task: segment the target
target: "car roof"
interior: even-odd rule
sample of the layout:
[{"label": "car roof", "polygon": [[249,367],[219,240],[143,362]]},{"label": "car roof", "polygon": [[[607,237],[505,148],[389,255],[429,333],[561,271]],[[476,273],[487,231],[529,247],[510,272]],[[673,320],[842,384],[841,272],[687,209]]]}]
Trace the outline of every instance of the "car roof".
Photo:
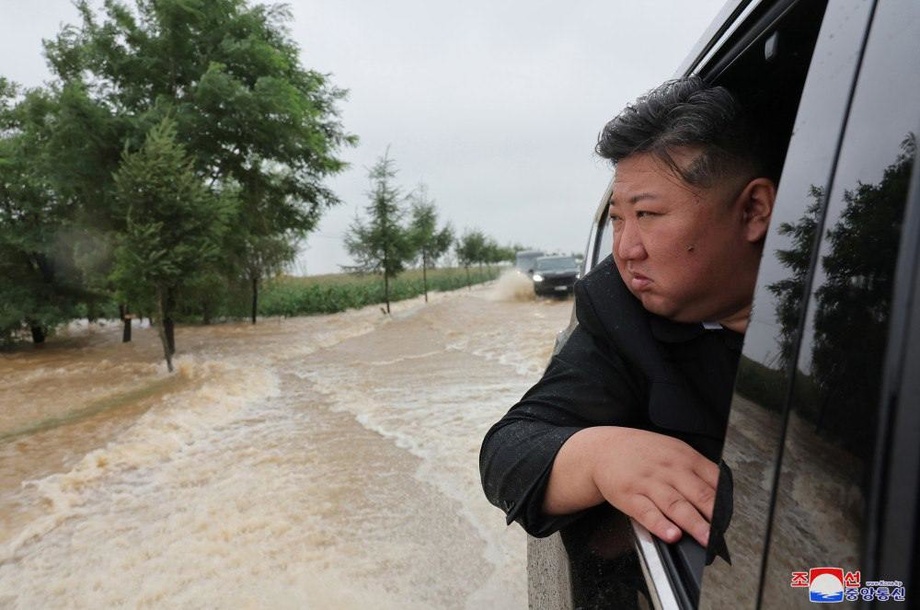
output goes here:
[{"label": "car roof", "polygon": [[681,77],[694,71],[708,54],[725,42],[726,35],[730,33],[732,26],[738,23],[738,17],[744,12],[759,4],[761,0],[728,0],[692,48],[676,72],[675,77]]}]

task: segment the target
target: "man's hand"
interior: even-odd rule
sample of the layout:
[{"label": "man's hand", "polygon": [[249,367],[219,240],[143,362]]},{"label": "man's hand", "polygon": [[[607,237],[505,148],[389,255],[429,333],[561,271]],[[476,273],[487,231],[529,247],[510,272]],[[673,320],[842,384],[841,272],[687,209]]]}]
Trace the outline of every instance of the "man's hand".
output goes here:
[{"label": "man's hand", "polygon": [[669,543],[677,542],[683,530],[690,534],[703,546],[707,545],[719,471],[718,467],[684,442],[669,436],[632,428],[605,426],[584,429],[572,436],[561,448],[554,463],[543,506],[548,514],[565,514],[591,507],[606,501],[637,521],[654,535]]}]

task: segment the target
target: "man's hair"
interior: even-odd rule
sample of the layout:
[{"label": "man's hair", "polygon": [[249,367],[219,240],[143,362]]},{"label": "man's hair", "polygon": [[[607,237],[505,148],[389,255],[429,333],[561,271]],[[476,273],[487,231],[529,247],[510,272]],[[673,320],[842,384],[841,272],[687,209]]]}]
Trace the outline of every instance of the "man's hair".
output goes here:
[{"label": "man's hair", "polygon": [[[734,96],[726,88],[709,86],[698,76],[668,81],[639,98],[606,124],[599,136],[595,150],[600,156],[609,160],[615,165],[621,160],[635,153],[651,153],[660,158],[687,183],[695,186],[708,187],[725,177],[740,175],[750,178],[767,174],[766,164],[760,157],[761,142]],[[671,153],[682,148],[695,148],[702,152],[689,167],[682,168],[675,161]]]}]

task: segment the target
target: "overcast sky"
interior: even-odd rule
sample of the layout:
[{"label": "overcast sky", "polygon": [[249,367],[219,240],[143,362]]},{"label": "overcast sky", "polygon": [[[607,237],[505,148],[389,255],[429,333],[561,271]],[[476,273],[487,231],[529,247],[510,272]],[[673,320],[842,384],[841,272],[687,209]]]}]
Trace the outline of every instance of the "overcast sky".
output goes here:
[{"label": "overcast sky", "polygon": [[[625,104],[672,75],[723,5],[725,0],[465,0],[457,3],[432,0],[292,0],[291,35],[301,48],[303,66],[331,75],[332,83],[350,91],[341,108],[345,129],[361,138],[358,146],[341,153],[351,167],[328,183],[344,203],[326,214],[317,231],[308,238],[295,272],[313,274],[333,272],[351,262],[341,244],[355,213],[362,214],[367,201],[367,170],[388,148],[399,172],[396,178],[406,194],[423,182],[439,209],[441,223],[450,222],[458,233],[477,228],[504,245],[516,243],[553,251],[575,252],[583,250],[591,217],[609,179],[610,169],[592,154],[598,132]],[[54,36],[63,24],[76,23],[76,12],[69,0],[0,0],[0,75],[27,86],[41,85],[48,77],[40,41]]]}]

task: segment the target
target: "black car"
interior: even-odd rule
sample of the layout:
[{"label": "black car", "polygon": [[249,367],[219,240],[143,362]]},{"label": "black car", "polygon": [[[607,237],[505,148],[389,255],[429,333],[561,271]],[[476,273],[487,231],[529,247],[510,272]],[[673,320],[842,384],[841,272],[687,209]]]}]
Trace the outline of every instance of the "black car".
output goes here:
[{"label": "black car", "polygon": [[581,265],[574,256],[544,256],[535,259],[531,277],[535,294],[539,296],[568,295],[573,293],[576,280],[580,277]]},{"label": "black car", "polygon": [[[679,544],[666,545],[635,524],[601,510],[546,539],[528,539],[530,608],[815,608],[814,603],[839,602],[843,607],[920,608],[920,217],[920,176],[915,141],[920,121],[920,3],[915,0],[734,0],[727,4],[676,75],[694,74],[731,90],[769,129],[772,153],[783,169],[736,382],[722,458],[733,471],[733,481],[721,478],[719,491],[733,494],[734,512],[726,537],[732,564],[719,559],[706,567],[704,550],[686,536]],[[612,239],[607,216],[608,188],[594,217],[584,266],[589,270],[610,253]]]}]

